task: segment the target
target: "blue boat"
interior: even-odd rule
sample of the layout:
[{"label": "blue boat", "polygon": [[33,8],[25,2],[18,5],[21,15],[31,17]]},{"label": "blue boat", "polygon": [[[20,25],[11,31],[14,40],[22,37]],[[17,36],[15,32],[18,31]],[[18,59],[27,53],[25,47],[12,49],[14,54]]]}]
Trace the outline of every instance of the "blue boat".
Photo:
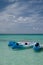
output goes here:
[{"label": "blue boat", "polygon": [[13,49],[17,49],[26,48],[32,48],[37,51],[41,49],[42,47],[43,49],[43,45],[38,44],[40,43],[34,42],[20,42],[10,41],[8,45],[10,47]]},{"label": "blue boat", "polygon": [[9,46],[13,48],[11,49],[20,48],[18,49],[23,48],[29,48],[34,47],[32,46],[36,43],[34,42],[16,42],[10,41],[8,45]]}]

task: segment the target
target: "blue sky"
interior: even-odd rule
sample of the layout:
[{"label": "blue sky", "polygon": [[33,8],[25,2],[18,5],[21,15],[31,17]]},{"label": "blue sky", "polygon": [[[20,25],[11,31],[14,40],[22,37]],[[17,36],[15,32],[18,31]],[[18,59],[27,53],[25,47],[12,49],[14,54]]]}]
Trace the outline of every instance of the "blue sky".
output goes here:
[{"label": "blue sky", "polygon": [[38,34],[36,33],[43,34],[43,0],[0,0],[0,33],[3,33],[16,34],[20,33],[25,34],[31,34],[29,33],[33,34],[32,33]]}]

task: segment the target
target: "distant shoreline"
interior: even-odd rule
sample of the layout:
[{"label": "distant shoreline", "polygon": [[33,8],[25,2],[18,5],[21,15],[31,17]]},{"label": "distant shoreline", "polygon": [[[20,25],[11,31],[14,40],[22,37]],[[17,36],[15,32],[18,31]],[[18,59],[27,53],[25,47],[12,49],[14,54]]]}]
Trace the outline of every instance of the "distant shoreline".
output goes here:
[{"label": "distant shoreline", "polygon": [[43,34],[0,34],[1,35],[43,35]]}]

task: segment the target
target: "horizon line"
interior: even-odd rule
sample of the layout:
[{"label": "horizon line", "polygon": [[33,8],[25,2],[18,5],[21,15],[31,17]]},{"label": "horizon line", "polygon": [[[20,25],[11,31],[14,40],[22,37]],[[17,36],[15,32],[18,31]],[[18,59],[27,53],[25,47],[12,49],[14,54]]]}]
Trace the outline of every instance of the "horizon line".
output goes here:
[{"label": "horizon line", "polygon": [[0,35],[43,35],[43,33],[41,34],[37,33],[27,34],[20,34],[22,33],[18,34],[9,34],[3,33],[5,34],[0,33]]}]

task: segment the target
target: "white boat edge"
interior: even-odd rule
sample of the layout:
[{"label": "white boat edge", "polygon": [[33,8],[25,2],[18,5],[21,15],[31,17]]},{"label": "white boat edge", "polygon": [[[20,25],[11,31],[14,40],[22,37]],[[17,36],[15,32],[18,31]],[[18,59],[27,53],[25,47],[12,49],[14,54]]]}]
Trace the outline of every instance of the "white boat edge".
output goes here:
[{"label": "white boat edge", "polygon": [[[16,42],[20,44],[18,45],[23,45],[23,47],[30,47],[34,46],[37,42]],[[40,48],[43,48],[43,44],[40,44],[39,42]],[[27,43],[27,45],[24,44]]]}]

